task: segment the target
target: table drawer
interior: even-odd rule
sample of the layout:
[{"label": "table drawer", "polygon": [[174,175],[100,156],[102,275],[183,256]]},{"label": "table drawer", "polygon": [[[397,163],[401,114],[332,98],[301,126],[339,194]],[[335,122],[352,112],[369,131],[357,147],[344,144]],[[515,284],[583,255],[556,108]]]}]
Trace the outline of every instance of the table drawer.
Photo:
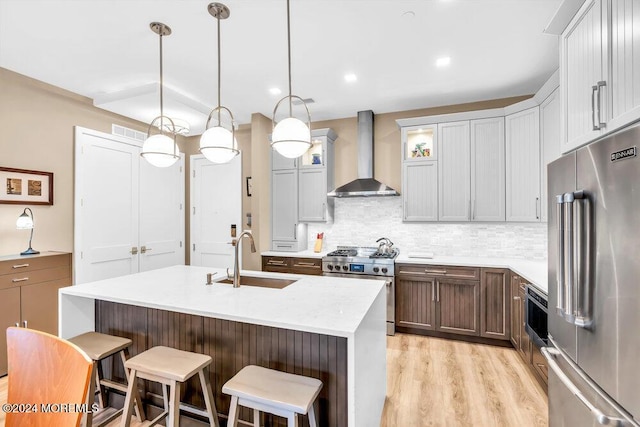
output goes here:
[{"label": "table drawer", "polygon": [[0,261],[0,275],[13,274],[22,274],[23,272],[50,268],[70,265],[70,254],[55,254],[57,255],[45,256],[41,256],[18,258],[4,261]]},{"label": "table drawer", "polygon": [[480,276],[480,269],[476,267],[443,266],[439,265],[427,265],[405,264],[396,264],[396,274],[400,276],[404,275],[421,276],[447,277],[468,280],[478,280]]},{"label": "table drawer", "polygon": [[69,285],[71,285],[71,274],[69,266],[61,266],[63,267],[41,269],[37,270],[31,270],[15,272],[12,274],[7,274],[0,276],[0,289],[3,289],[15,286],[19,286],[28,285],[45,282],[62,279],[69,279]]}]

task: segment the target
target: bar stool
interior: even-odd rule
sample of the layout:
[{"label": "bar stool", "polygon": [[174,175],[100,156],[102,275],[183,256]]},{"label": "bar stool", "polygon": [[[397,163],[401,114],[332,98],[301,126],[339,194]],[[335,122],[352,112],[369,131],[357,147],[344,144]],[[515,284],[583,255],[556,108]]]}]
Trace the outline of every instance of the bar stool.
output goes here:
[{"label": "bar stool", "polygon": [[[119,353],[123,366],[128,358],[128,348],[132,342],[130,339],[94,332],[88,332],[72,338],[68,340],[83,350],[93,361],[93,370],[95,377],[95,393],[89,393],[89,403],[92,404],[96,393],[98,396],[99,405],[103,411],[106,407],[107,401],[106,396],[105,387],[118,390],[122,392],[127,392],[127,386],[103,378],[102,366],[100,362],[108,357]],[[96,421],[99,419],[98,426],[105,425],[117,417],[122,413],[121,409],[110,412],[104,411],[106,415],[99,417]],[[139,421],[145,421],[144,411],[136,389],[136,415]],[[90,410],[87,414],[86,423],[87,427],[91,427],[93,423],[93,414]]]},{"label": "bar stool", "polygon": [[[129,427],[133,403],[133,395],[136,389],[135,384],[139,378],[161,383],[163,391],[164,409],[163,413],[150,422],[152,426],[166,417],[168,427],[178,427],[180,411],[180,390],[183,383],[198,373],[205,402],[206,410],[211,426],[220,427],[208,375],[208,367],[213,360],[210,356],[162,346],[156,346],[127,360],[125,366],[129,371],[129,385],[124,406],[124,412],[121,425],[125,427]],[[169,387],[169,397],[167,397],[166,387]]]},{"label": "bar stool", "polygon": [[259,411],[265,412],[287,418],[289,427],[298,427],[297,414],[308,415],[310,427],[317,427],[317,421],[313,405],[322,387],[322,382],[317,379],[278,371],[249,364],[223,385],[222,391],[232,396],[227,427],[236,427],[238,422],[239,405],[253,409],[254,427],[259,427]]}]

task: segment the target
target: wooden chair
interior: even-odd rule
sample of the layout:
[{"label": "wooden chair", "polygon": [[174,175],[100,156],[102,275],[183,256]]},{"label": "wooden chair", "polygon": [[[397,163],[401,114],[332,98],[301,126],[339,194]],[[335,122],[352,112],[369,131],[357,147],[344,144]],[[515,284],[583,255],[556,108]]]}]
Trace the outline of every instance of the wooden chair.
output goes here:
[{"label": "wooden chair", "polygon": [[[11,327],[7,329],[8,381],[7,403],[14,404],[36,405],[37,413],[33,407],[31,412],[17,411],[10,411],[6,414],[5,427],[46,426],[79,426],[84,413],[88,410],[86,403],[92,376],[93,361],[80,349],[72,343],[49,334],[31,329]],[[60,406],[66,403],[66,407]]]}]

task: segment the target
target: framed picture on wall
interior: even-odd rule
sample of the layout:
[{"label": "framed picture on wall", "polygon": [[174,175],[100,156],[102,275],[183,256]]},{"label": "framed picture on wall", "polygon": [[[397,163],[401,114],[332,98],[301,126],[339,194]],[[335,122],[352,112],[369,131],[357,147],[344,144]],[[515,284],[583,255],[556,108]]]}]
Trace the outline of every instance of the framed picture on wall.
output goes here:
[{"label": "framed picture on wall", "polygon": [[28,170],[0,167],[0,181],[2,184],[2,188],[0,192],[0,204],[46,205],[53,205],[53,173],[40,171]]}]

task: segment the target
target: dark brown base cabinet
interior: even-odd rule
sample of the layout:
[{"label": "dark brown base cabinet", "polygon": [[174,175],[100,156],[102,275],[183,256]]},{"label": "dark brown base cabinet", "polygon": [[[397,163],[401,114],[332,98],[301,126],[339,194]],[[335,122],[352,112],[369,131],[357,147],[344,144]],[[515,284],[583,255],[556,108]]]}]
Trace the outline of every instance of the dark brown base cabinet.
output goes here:
[{"label": "dark brown base cabinet", "polygon": [[282,257],[278,256],[262,256],[262,271],[284,273],[315,275],[322,275],[322,262],[321,258]]},{"label": "dark brown base cabinet", "polygon": [[505,269],[487,268],[481,268],[480,293],[480,324],[481,336],[488,338],[492,338],[502,340],[509,340],[511,335],[511,312],[509,304],[511,293],[509,278],[510,276],[510,271]]},{"label": "dark brown base cabinet", "polygon": [[[320,426],[347,426],[347,338],[251,324],[96,300],[96,331],[132,339],[131,356],[136,355],[153,346],[162,345],[210,355],[213,360],[209,373],[217,412],[228,415],[231,397],[221,392],[223,384],[245,366],[251,364],[320,379],[323,385],[316,403],[316,412]],[[204,408],[197,377],[191,379],[181,391],[181,402]],[[124,383],[124,373],[120,361],[110,358],[103,361],[103,370],[106,377]],[[139,386],[144,391],[141,395],[156,401],[161,394],[161,388],[153,382],[140,381]],[[286,420],[263,413],[259,425],[272,426],[286,426]],[[252,421],[252,411],[243,407],[239,415],[242,420]],[[306,415],[300,419],[300,427],[309,426]]]},{"label": "dark brown base cabinet", "polygon": [[71,253],[44,252],[38,255],[22,256],[10,256],[0,257],[0,326],[3,335],[0,341],[0,376],[7,375],[7,349],[4,337],[6,328],[12,326],[20,326],[43,331],[54,335],[58,334],[58,289],[71,285]]},{"label": "dark brown base cabinet", "polygon": [[412,330],[431,331],[462,335],[480,336],[479,314],[480,288],[479,269],[475,268],[406,264],[396,264],[396,330],[400,332],[412,332]]},{"label": "dark brown base cabinet", "polygon": [[545,391],[547,390],[548,380],[548,368],[545,360],[540,351],[531,340],[525,329],[526,323],[526,300],[525,296],[527,283],[524,279],[517,275],[512,273],[511,280],[511,291],[512,295],[511,304],[511,342],[522,358],[525,363],[529,366],[534,375]]}]

